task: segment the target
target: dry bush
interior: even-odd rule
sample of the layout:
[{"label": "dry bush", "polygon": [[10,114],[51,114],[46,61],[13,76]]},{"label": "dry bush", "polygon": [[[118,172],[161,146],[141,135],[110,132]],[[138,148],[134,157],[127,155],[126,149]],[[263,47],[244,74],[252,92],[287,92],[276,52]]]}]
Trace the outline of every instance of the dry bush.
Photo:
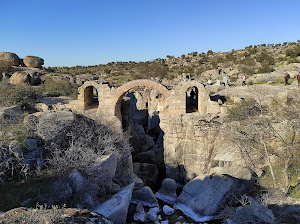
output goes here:
[{"label": "dry bush", "polygon": [[10,148],[6,147],[0,143],[0,184],[9,179],[13,179],[16,175],[20,178],[22,176],[26,176],[29,174],[29,170],[28,165],[24,164],[24,160],[23,156],[19,157],[19,155],[8,149]]},{"label": "dry bush", "polygon": [[101,156],[113,153],[119,156],[128,151],[131,150],[128,139],[123,134],[112,131],[106,127],[91,120],[82,117],[82,118],[75,122],[66,132],[66,136],[65,141],[66,145],[62,148],[60,147],[50,148],[52,155],[48,162],[50,170],[49,171],[59,176],[64,176],[69,171],[74,168],[83,173],[89,173],[94,164],[94,161]]},{"label": "dry bush", "polygon": [[41,224],[46,224],[44,223],[52,224],[56,223],[65,224],[70,223],[65,219],[64,214],[64,208],[60,208],[57,206],[52,206],[51,210],[46,208],[46,207],[39,205],[38,204],[36,209],[18,209],[18,212],[11,212],[5,213],[3,223],[20,223]]}]

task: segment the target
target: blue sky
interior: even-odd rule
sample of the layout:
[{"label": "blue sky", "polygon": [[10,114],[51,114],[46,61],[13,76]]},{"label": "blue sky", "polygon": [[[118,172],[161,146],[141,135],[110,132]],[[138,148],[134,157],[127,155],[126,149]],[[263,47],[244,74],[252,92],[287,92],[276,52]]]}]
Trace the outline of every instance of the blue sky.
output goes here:
[{"label": "blue sky", "polygon": [[145,61],[160,58],[164,58],[168,55],[180,56],[195,51],[199,52],[216,51],[229,51],[233,49],[240,49],[250,45],[296,41],[300,39],[300,18],[299,14],[300,4],[299,0],[272,1],[268,0],[194,0],[118,0],[105,1],[99,0],[0,0],[0,51],[14,52],[21,58],[27,55],[35,55],[44,58],[46,66],[66,66],[103,64],[114,61]]}]

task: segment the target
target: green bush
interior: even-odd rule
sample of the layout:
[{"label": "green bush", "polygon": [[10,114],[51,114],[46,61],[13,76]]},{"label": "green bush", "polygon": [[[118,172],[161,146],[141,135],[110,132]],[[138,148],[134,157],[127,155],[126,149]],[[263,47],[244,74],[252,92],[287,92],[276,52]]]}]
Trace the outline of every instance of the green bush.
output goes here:
[{"label": "green bush", "polygon": [[19,105],[23,107],[30,103],[33,100],[35,100],[42,95],[42,88],[37,86],[19,85],[11,85],[4,81],[0,83],[0,106],[8,107],[14,105]]},{"label": "green bush", "polygon": [[45,81],[45,89],[47,96],[53,97],[64,96],[71,96],[72,98],[76,98],[78,91],[77,92],[78,86],[67,81],[63,80],[59,80],[55,81],[50,79]]}]

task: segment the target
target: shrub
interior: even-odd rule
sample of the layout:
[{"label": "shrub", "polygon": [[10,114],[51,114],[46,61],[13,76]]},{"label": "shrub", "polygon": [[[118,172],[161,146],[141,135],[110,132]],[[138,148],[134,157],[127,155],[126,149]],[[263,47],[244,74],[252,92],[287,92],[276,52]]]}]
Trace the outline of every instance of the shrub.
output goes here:
[{"label": "shrub", "polygon": [[45,83],[45,90],[47,94],[47,96],[53,97],[64,96],[71,96],[71,97],[76,99],[78,86],[67,81],[63,80],[53,81],[55,80],[48,79]]},{"label": "shrub", "polygon": [[88,173],[93,166],[93,162],[99,157],[104,155],[113,153],[117,155],[122,155],[131,150],[128,139],[128,137],[120,133],[114,132],[104,126],[93,121],[82,117],[82,118],[75,122],[66,132],[66,137],[65,141],[66,145],[64,148],[51,148],[52,156],[49,160],[49,172],[50,172],[58,176],[63,176],[70,170],[74,168],[83,173]]},{"label": "shrub", "polygon": [[291,49],[287,49],[286,52],[286,56],[288,56],[292,58],[296,58],[294,57],[300,56],[300,45],[298,45],[298,46]]},{"label": "shrub", "polygon": [[11,85],[6,82],[1,82],[0,85],[0,106],[8,107],[14,105],[19,105],[23,107],[31,103],[30,102],[30,101],[35,100],[42,95],[42,88],[40,87],[24,85]]},{"label": "shrub", "polygon": [[52,206],[51,210],[46,208],[46,207],[38,205],[36,209],[21,209],[20,208],[18,212],[9,212],[5,214],[3,218],[4,218],[3,223],[29,223],[34,224],[57,223],[64,224],[71,223],[71,221],[67,221],[65,217],[65,210],[64,208],[60,208],[57,206]]},{"label": "shrub", "polygon": [[259,109],[257,105],[257,103],[254,99],[250,98],[251,99],[243,100],[239,103],[230,109],[228,110],[228,114],[227,118],[231,121],[240,121],[246,119],[250,116],[253,116],[259,114]]},{"label": "shrub", "polygon": [[28,175],[29,171],[28,166],[27,164],[24,164],[24,160],[23,156],[19,156],[12,151],[7,147],[5,147],[1,142],[0,144],[0,183],[2,183],[10,179],[10,180],[17,176],[18,177],[24,176]]}]

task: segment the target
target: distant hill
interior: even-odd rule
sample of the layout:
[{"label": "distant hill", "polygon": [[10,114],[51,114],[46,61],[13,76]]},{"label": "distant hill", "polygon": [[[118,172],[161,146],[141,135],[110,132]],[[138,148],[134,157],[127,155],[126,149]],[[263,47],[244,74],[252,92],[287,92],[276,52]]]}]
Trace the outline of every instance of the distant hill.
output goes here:
[{"label": "distant hill", "polygon": [[228,52],[214,52],[210,50],[205,53],[192,52],[177,58],[169,55],[164,59],[155,59],[154,61],[140,62],[128,61],[130,62],[112,62],[104,65],[65,67],[48,67],[48,70],[53,72],[57,75],[62,74],[70,74],[74,75],[87,74],[92,74],[102,80],[108,81],[118,86],[126,82],[134,79],[156,77],[167,78],[172,79],[189,73],[193,77],[205,81],[212,75],[217,75],[218,69],[231,75],[245,73],[249,76],[260,73],[267,73],[271,72],[277,67],[294,63],[300,63],[300,39],[296,42],[286,42],[282,44],[264,44],[245,47],[245,49],[235,50]]}]

